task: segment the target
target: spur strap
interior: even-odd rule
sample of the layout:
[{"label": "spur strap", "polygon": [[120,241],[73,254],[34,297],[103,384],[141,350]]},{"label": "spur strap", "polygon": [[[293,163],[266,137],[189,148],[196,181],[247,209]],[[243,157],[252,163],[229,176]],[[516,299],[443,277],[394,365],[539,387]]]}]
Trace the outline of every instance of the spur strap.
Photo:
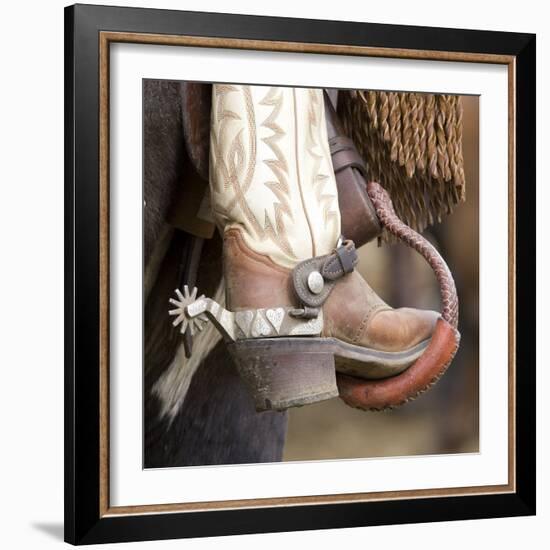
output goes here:
[{"label": "spur strap", "polygon": [[315,257],[299,263],[292,272],[292,278],[295,293],[304,307],[304,315],[314,315],[327,299],[338,280],[348,273],[352,272],[357,264],[358,258],[354,243],[350,240],[345,240],[335,248],[331,254]]}]

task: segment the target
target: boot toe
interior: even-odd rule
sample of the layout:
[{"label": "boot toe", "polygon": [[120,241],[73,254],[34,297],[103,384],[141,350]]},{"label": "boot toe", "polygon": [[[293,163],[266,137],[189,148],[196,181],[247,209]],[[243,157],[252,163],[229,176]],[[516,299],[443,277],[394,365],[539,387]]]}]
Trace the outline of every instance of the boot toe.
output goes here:
[{"label": "boot toe", "polygon": [[430,338],[434,331],[437,320],[441,315],[435,311],[406,308],[381,310],[371,319],[368,332],[374,348],[383,351],[405,351]]}]

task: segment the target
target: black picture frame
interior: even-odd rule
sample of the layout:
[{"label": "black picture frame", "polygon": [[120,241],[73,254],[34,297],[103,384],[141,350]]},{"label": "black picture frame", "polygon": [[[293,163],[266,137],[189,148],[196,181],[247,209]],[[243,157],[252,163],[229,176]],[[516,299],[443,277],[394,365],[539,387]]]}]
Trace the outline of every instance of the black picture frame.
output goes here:
[{"label": "black picture frame", "polygon": [[[84,5],[76,5],[65,8],[65,410],[65,541],[74,544],[83,544],[363,526],[531,515],[535,514],[535,300],[535,88],[536,36],[528,34],[267,17]],[[99,297],[99,137],[99,35],[101,31],[195,36],[303,43],[316,43],[410,50],[496,54],[514,57],[515,76],[516,280],[515,308],[516,323],[516,400],[515,491],[511,493],[361,502],[110,516],[100,514],[99,339],[100,302]]]}]

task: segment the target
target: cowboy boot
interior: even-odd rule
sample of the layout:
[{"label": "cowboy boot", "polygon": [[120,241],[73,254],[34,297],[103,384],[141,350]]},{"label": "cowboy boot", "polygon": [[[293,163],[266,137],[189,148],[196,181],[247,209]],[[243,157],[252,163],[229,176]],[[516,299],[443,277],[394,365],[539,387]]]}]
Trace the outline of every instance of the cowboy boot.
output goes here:
[{"label": "cowboy boot", "polygon": [[353,242],[341,240],[341,223],[337,191],[326,132],[323,97],[321,90],[227,85],[213,85],[210,155],[210,187],[212,212],[224,239],[224,270],[227,311],[211,300],[187,293],[172,301],[177,307],[172,312],[183,332],[200,328],[207,317],[224,333],[229,349],[243,378],[251,390],[258,410],[284,409],[338,396],[335,371],[366,379],[383,379],[394,377],[415,363],[427,348],[439,315],[435,312],[405,308],[393,309],[381,300],[354,268],[357,260]]}]

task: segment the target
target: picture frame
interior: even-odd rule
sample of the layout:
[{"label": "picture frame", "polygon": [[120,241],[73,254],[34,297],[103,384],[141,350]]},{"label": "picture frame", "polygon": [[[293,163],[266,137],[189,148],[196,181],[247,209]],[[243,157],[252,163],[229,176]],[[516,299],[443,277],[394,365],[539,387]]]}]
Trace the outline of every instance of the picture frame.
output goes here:
[{"label": "picture frame", "polygon": [[[82,544],[363,526],[528,515],[535,514],[535,252],[535,82],[536,36],[527,34],[280,18],[147,9],[78,5],[65,9],[65,515],[65,540],[73,544]],[[376,493],[350,492],[338,494],[160,504],[137,506],[112,506],[110,502],[109,354],[112,343],[109,327],[110,204],[109,197],[110,142],[109,127],[110,47],[117,43],[254,51],[487,64],[505,66],[508,72],[508,188],[505,192],[508,209],[508,389],[508,483],[498,485],[381,491]]]}]

